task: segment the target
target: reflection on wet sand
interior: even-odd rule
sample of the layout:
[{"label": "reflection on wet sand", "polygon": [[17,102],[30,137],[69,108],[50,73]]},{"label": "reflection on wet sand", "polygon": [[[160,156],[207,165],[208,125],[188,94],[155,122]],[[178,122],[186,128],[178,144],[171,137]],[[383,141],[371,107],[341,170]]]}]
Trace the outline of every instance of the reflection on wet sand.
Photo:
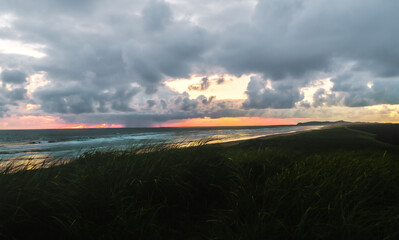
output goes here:
[{"label": "reflection on wet sand", "polygon": [[64,164],[69,161],[68,160],[62,159],[55,159],[50,156],[52,155],[44,154],[34,154],[30,155],[27,155],[8,158],[9,159],[0,161],[0,172],[6,173],[17,172],[23,170],[32,170],[40,168],[46,168],[63,164]]}]

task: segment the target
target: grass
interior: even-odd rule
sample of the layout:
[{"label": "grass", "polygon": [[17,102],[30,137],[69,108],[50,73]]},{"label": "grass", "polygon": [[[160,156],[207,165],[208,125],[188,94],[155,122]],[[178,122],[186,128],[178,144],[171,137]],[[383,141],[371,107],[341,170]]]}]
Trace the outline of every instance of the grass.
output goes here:
[{"label": "grass", "polygon": [[376,139],[385,142],[393,144],[399,145],[399,124],[359,124],[354,126],[350,128],[354,129],[367,132],[374,134]]},{"label": "grass", "polygon": [[95,151],[86,153],[70,163],[64,165],[19,172],[6,171],[0,174],[0,238],[11,239],[32,238],[97,239],[322,239],[399,239],[399,146],[375,140],[375,135],[350,128],[341,127],[261,140],[251,140],[235,146],[223,147],[218,145],[148,151],[134,148],[126,151]]}]

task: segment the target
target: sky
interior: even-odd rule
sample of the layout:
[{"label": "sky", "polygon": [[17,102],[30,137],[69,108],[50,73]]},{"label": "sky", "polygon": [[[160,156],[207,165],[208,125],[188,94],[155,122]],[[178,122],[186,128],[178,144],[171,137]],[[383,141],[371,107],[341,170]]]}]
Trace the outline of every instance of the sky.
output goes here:
[{"label": "sky", "polygon": [[0,0],[0,129],[107,127],[164,127],[295,124],[299,122],[337,120],[371,122],[399,122],[399,0],[334,0],[203,0],[199,1],[173,0],[78,0],[63,1],[43,0],[30,1],[18,0]]}]

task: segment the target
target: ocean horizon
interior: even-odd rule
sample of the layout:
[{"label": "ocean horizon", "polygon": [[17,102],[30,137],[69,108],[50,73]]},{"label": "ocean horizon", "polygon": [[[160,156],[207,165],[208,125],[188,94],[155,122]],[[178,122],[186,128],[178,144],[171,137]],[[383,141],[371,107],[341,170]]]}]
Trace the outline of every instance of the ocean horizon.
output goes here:
[{"label": "ocean horizon", "polygon": [[111,149],[122,150],[134,147],[139,147],[145,145],[171,145],[178,144],[181,146],[191,146],[200,142],[205,142],[208,144],[250,139],[271,135],[288,133],[307,130],[317,129],[322,126],[311,126],[282,125],[278,126],[251,126],[201,127],[167,128],[113,128],[91,129],[51,129],[29,130],[0,130],[0,161],[11,160],[44,159],[70,159],[92,150],[104,150]]}]

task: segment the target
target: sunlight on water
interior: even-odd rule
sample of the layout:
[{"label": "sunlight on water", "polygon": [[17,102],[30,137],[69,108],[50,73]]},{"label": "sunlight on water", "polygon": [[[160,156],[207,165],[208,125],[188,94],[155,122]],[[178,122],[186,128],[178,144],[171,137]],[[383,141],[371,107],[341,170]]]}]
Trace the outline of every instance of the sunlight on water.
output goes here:
[{"label": "sunlight on water", "polygon": [[50,155],[44,154],[34,154],[30,155],[21,156],[10,158],[6,160],[0,161],[0,172],[15,172],[23,170],[32,170],[40,168],[45,168],[59,165],[64,164],[70,161],[71,160],[63,159],[53,159]]},{"label": "sunlight on water", "polygon": [[0,131],[0,167],[8,166],[10,163],[22,166],[27,164],[26,168],[31,169],[38,168],[35,166],[45,166],[49,164],[44,162],[51,160],[71,159],[77,157],[85,152],[93,150],[122,150],[130,148],[136,148],[152,146],[185,147],[239,141],[281,134],[286,134],[303,131],[318,129],[324,126],[275,126],[273,127],[225,127],[203,128],[164,128],[142,129],[98,129],[64,130],[4,130]]}]

